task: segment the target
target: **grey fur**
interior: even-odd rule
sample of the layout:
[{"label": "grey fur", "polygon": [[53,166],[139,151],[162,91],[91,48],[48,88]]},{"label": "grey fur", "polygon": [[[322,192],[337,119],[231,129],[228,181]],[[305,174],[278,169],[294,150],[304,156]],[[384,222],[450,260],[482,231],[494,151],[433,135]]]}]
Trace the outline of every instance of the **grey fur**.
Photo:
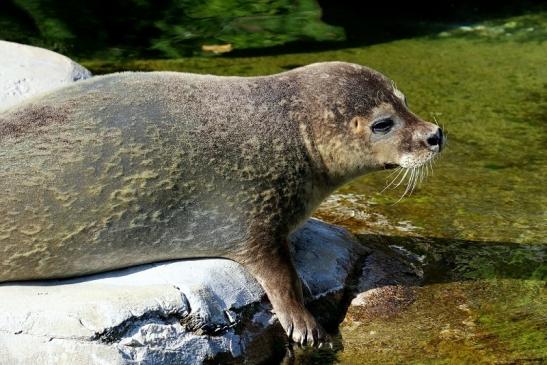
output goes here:
[{"label": "grey fur", "polygon": [[[369,118],[372,109],[386,102],[408,117],[408,126],[417,123],[394,94],[392,83],[378,72],[356,65],[334,62],[311,65],[273,76],[247,78],[200,75],[166,72],[112,74],[79,82],[59,90],[33,99],[0,115],[0,281],[67,277],[114,269],[154,261],[192,257],[227,257],[249,266],[268,265],[268,256],[284,251],[282,243],[290,232],[306,219],[323,199],[341,184],[358,175],[381,167],[383,163],[376,158],[369,139],[349,132],[349,122],[356,116]],[[362,156],[362,162],[352,163],[348,156]]]}]

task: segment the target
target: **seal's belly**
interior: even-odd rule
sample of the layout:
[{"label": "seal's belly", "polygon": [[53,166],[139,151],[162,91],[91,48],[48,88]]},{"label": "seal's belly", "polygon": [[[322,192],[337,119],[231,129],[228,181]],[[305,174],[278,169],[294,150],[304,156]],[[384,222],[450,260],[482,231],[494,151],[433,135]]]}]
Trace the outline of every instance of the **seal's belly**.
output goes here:
[{"label": "seal's belly", "polygon": [[97,128],[96,123],[82,123],[59,126],[47,134],[2,141],[0,156],[3,168],[0,172],[0,281],[74,276],[155,261],[187,257],[228,256],[242,245],[244,234],[244,208],[233,199],[238,193],[228,186],[210,180],[215,177],[203,172],[203,164],[173,151],[169,144],[151,143],[148,137],[139,139],[126,136],[121,128]]},{"label": "seal's belly", "polygon": [[[4,193],[0,198],[0,249],[2,253],[0,261],[0,281],[72,276],[102,271],[149,262],[192,257],[230,257],[243,243],[243,218],[235,208],[230,212],[221,205],[213,205],[199,194],[193,197],[187,197],[163,193],[163,199],[151,199],[147,201],[141,194],[153,196],[155,188],[140,186],[133,190],[115,189],[103,187],[105,195],[99,194],[93,197],[82,191],[71,190],[64,184],[52,189],[37,189],[33,186],[21,185],[10,188],[6,193],[11,194],[11,199],[7,199]],[[134,195],[140,198],[133,200]]]}]

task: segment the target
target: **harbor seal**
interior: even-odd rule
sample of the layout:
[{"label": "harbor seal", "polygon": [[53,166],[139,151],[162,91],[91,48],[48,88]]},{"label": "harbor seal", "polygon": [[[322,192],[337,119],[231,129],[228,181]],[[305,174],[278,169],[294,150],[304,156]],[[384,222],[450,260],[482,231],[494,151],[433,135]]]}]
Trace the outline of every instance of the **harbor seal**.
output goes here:
[{"label": "harbor seal", "polygon": [[170,72],[121,73],[92,78],[37,97],[0,114],[0,281],[70,277],[163,260],[202,257],[223,257],[242,263],[262,285],[285,331],[294,342],[313,344],[324,339],[325,333],[304,306],[300,281],[292,263],[286,236],[308,218],[319,203],[339,186],[360,175],[389,167],[413,168],[425,163],[442,150],[443,133],[436,125],[421,120],[407,109],[403,95],[388,78],[371,69],[350,63],[330,62],[310,65],[275,75],[258,77],[223,77]]}]

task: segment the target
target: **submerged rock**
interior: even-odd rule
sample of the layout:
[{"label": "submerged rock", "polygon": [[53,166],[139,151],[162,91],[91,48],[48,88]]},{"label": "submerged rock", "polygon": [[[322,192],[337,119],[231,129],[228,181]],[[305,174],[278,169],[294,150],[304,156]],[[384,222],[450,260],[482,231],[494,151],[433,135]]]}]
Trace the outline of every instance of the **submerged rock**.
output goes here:
[{"label": "submerged rock", "polygon": [[[68,280],[42,281],[0,284],[0,359],[10,364],[38,363],[43,364],[75,363],[82,364],[127,364],[131,363],[160,364],[198,364],[213,360],[230,359],[239,362],[255,363],[270,358],[284,338],[284,334],[274,315],[261,287],[242,266],[232,261],[220,259],[174,261],[147,265]],[[316,220],[310,220],[291,236],[295,263],[302,279],[311,308],[322,322],[335,321],[341,310],[324,310],[338,307],[352,272],[365,251],[346,230]]]},{"label": "submerged rock", "polygon": [[383,245],[361,238],[361,242],[371,250],[362,260],[351,297],[352,298],[344,319],[344,326],[349,323],[367,321],[379,317],[390,317],[400,312],[416,300],[415,288],[421,284],[424,276],[423,268],[421,257],[409,255],[407,251],[402,251],[402,248],[392,245]]},{"label": "submerged rock", "polygon": [[91,77],[91,73],[86,69],[63,55],[41,48],[0,40],[0,108],[6,108],[36,94],[54,89],[73,82]]}]

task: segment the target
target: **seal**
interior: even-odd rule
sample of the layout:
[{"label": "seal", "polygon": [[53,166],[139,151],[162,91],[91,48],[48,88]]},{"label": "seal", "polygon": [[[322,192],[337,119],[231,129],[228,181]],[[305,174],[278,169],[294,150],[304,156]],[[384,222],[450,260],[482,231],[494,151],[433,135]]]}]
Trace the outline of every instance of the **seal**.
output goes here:
[{"label": "seal", "polygon": [[317,344],[326,334],[304,305],[301,284],[290,257],[286,236],[308,218],[321,201],[342,184],[365,173],[396,166],[411,168],[422,165],[440,152],[443,142],[442,131],[435,125],[422,120],[408,110],[404,97],[389,79],[372,69],[349,63],[331,62],[314,64],[275,75],[259,77],[223,77],[170,72],[122,73],[92,78],[37,97],[0,113],[0,281],[70,277],[163,260],[203,257],[224,257],[245,265],[263,287],[289,339],[304,344]]}]

